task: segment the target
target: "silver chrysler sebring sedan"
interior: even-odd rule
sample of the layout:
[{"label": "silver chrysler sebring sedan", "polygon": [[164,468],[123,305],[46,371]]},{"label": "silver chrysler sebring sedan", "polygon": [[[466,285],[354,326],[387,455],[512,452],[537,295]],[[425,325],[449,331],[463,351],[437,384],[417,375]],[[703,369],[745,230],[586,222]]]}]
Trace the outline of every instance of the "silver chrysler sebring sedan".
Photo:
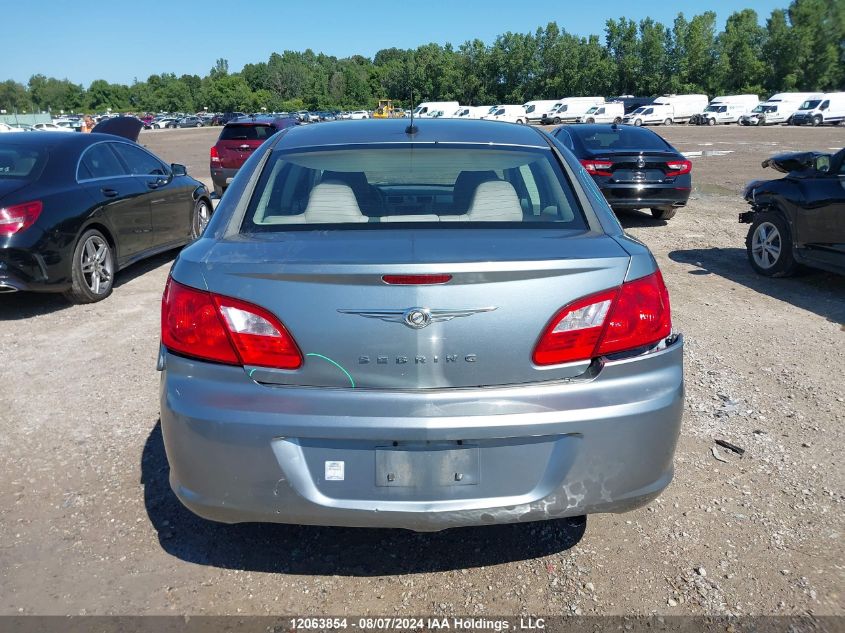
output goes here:
[{"label": "silver chrysler sebring sedan", "polygon": [[230,185],[202,238],[184,250],[174,263],[162,302],[161,420],[173,491],[190,510],[207,519],[231,523],[248,521],[439,530],[450,527],[553,519],[596,512],[622,512],[647,503],[669,484],[683,409],[682,338],[672,331],[668,293],[653,256],[644,245],[625,235],[595,184],[569,151],[538,129],[506,123],[425,119],[345,122],[288,128],[257,149]]}]

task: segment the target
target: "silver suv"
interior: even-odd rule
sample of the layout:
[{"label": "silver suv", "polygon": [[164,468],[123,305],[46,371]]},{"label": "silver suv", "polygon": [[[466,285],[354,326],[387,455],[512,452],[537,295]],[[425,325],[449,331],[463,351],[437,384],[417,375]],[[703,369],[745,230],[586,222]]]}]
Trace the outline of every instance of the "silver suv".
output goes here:
[{"label": "silver suv", "polygon": [[204,517],[223,522],[255,521],[436,530],[457,526],[553,519],[595,512],[621,512],[649,502],[669,484],[683,407],[682,338],[672,332],[668,292],[650,251],[624,233],[594,183],[569,151],[538,129],[506,123],[427,119],[370,121],[288,128],[257,149],[234,179],[203,236],[178,256],[163,296],[160,358],[162,426],[174,492],[189,509]]}]

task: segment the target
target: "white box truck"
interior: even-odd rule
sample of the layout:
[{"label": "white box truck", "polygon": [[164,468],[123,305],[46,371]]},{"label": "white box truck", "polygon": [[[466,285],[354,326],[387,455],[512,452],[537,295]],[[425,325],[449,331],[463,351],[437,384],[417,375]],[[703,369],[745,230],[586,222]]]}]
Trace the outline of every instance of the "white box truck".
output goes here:
[{"label": "white box truck", "polygon": [[481,117],[489,112],[492,106],[460,106],[453,118],[466,119],[480,119]]},{"label": "white box truck", "polygon": [[678,95],[676,94],[668,94],[655,98],[653,105],[667,105],[672,107],[672,114],[667,124],[688,122],[693,116],[702,113],[707,106],[709,100],[707,95],[699,94]]},{"label": "white box truck", "polygon": [[450,113],[456,111],[459,107],[460,104],[456,101],[452,101],[448,102],[422,102],[413,110],[413,117],[428,118],[432,116],[434,112]]},{"label": "white box truck", "polygon": [[591,107],[587,112],[576,120],[577,123],[621,123],[624,117],[624,104],[621,102],[608,102]]},{"label": "white box truck", "polygon": [[528,122],[536,124],[540,123],[544,114],[548,112],[553,108],[560,104],[561,99],[557,99],[555,100],[541,100],[529,101],[524,104],[526,117]]},{"label": "white box truck", "polygon": [[671,124],[674,117],[674,111],[673,106],[666,104],[653,104],[639,107],[623,117],[623,123],[638,126],[654,124]]},{"label": "white box truck", "polygon": [[490,114],[481,117],[486,120],[511,122],[509,123],[525,124],[527,121],[525,113],[525,109],[523,105],[511,104],[504,104],[497,106],[496,110]]},{"label": "white box truck", "polygon": [[721,124],[738,123],[742,116],[751,112],[759,103],[758,95],[734,95],[718,96],[713,99],[703,112],[693,117],[689,122],[700,124],[712,125]]},{"label": "white box truck", "polygon": [[778,93],[772,96],[766,101],[761,103],[748,114],[741,117],[740,122],[744,125],[767,125],[788,123],[793,115],[806,100],[819,99],[824,95],[820,93],[807,93],[793,92],[791,93]]},{"label": "white box truck", "polygon": [[594,106],[605,102],[603,97],[568,97],[559,100],[557,107],[552,111],[545,113],[541,119],[542,124],[547,124],[551,123],[556,124],[568,122],[574,122],[589,109]]},{"label": "white box truck", "polygon": [[797,125],[809,124],[815,126],[828,123],[838,126],[845,118],[845,91],[836,93],[826,93],[819,98],[805,100],[797,111],[792,115],[792,124]]}]

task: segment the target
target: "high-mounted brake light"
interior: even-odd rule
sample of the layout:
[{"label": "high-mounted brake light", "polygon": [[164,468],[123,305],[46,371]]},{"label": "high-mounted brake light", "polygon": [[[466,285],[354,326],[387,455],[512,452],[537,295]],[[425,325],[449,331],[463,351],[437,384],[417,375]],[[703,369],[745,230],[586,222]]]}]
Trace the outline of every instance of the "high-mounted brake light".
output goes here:
[{"label": "high-mounted brake light", "polygon": [[215,145],[210,148],[210,162],[214,163],[216,162],[220,162],[220,159],[218,151]]},{"label": "high-mounted brake light", "polygon": [[452,274],[424,274],[420,275],[382,275],[383,282],[390,285],[424,285],[443,284],[449,282],[452,278]]},{"label": "high-mounted brake light", "polygon": [[646,347],[657,343],[671,334],[671,319],[669,297],[660,272],[656,271],[651,275],[626,283],[621,286],[579,299],[562,308],[551,320],[536,345],[532,359],[536,365],[548,365],[587,360],[611,353]]},{"label": "high-mounted brake light", "polygon": [[294,340],[279,320],[270,312],[256,305],[236,299],[199,290],[174,282],[171,277],[167,283],[162,302],[161,326],[163,343],[169,350],[186,356],[233,365],[249,365],[285,369],[296,369],[302,365],[302,355]]},{"label": "high-mounted brake light", "polygon": [[609,160],[602,160],[582,159],[580,162],[587,172],[592,175],[607,176],[612,176],[611,170],[613,165],[613,162]]},{"label": "high-mounted brake light", "polygon": [[673,176],[686,174],[691,172],[692,164],[689,160],[680,160],[678,161],[670,161],[666,163],[667,167],[669,170],[669,174]]},{"label": "high-mounted brake light", "polygon": [[0,208],[0,235],[5,236],[9,236],[26,229],[33,225],[38,218],[42,210],[43,206],[42,201],[32,201],[24,203]]}]

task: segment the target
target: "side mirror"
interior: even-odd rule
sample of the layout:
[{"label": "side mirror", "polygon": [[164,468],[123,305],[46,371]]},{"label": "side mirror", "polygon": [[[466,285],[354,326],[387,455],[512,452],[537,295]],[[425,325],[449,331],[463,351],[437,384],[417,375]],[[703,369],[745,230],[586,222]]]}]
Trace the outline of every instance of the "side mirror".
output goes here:
[{"label": "side mirror", "polygon": [[829,173],[831,159],[830,155],[820,155],[815,158],[814,164],[814,168],[816,172],[823,173]]},{"label": "side mirror", "polygon": [[171,168],[173,176],[187,176],[187,168],[183,165],[174,163],[171,164]]}]

